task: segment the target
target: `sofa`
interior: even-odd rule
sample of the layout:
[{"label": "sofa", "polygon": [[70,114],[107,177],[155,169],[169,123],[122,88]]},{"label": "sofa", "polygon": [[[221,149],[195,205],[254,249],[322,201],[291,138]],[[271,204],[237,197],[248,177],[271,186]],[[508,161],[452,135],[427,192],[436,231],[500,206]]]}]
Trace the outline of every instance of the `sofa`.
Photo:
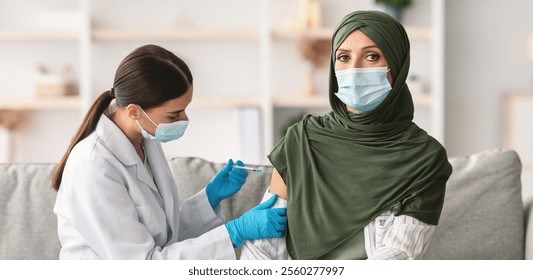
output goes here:
[{"label": "sofa", "polygon": [[[443,260],[452,259],[469,260],[492,259],[502,260],[513,259],[533,259],[533,218],[531,214],[532,202],[530,198],[523,202],[521,192],[521,164],[518,154],[512,150],[494,149],[466,156],[451,157],[450,161],[453,167],[453,172],[448,182],[445,200],[440,221],[433,238],[424,255],[424,259]],[[50,179],[56,164],[12,163],[14,164],[0,164],[0,259],[58,259],[60,245],[57,235],[57,219],[52,211],[56,193],[49,186]],[[180,199],[188,197],[202,189],[224,164],[207,161],[200,158],[188,157],[176,157],[168,160],[177,185]],[[223,211],[228,220],[241,215],[260,201],[269,183],[272,167],[267,165],[254,165],[266,171],[262,173],[251,173],[241,191],[231,198],[222,202]]]}]

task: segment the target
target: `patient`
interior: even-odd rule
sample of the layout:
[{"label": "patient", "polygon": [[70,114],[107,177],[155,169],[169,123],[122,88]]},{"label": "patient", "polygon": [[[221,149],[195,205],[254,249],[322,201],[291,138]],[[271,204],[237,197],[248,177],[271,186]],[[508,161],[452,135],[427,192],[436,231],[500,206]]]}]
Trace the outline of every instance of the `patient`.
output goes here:
[{"label": "patient", "polygon": [[263,200],[275,194],[284,199],[278,199],[278,207],[287,206],[288,227],[286,238],[247,241],[243,247],[240,259],[417,259],[423,254],[439,221],[444,199],[446,183],[452,171],[445,149],[433,138],[413,122],[414,107],[411,94],[406,83],[410,61],[410,49],[408,37],[402,25],[386,14],[375,11],[360,11],[346,15],[334,32],[330,65],[329,96],[332,112],[322,116],[307,116],[290,128],[268,157],[274,168],[270,187]]}]

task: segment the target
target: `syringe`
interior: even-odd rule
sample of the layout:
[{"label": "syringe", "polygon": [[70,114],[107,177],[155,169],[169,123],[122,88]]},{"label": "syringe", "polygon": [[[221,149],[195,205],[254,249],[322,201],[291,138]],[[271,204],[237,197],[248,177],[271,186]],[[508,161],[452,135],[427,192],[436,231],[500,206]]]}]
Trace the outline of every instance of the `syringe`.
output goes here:
[{"label": "syringe", "polygon": [[260,172],[264,172],[263,171],[262,169],[257,169],[255,168],[242,166],[234,165],[233,167],[235,168],[247,170],[260,173]]}]

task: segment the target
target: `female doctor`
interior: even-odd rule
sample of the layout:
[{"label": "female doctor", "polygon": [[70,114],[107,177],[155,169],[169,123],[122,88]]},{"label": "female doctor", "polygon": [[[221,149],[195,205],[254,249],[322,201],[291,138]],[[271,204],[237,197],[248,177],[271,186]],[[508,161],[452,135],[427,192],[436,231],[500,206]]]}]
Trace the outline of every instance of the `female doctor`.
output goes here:
[{"label": "female doctor", "polygon": [[[225,224],[219,205],[222,200],[238,192],[246,180],[247,172],[242,169],[235,168],[232,160],[214,177],[204,190],[179,205],[176,187],[160,143],[175,140],[182,136],[188,124],[188,119],[185,110],[191,101],[193,93],[193,80],[190,70],[184,62],[172,53],[158,46],[146,45],[135,50],[122,61],[116,72],[113,88],[99,96],[90,109],[53,175],[52,186],[58,192],[54,211],[58,218],[58,232],[61,245],[60,259],[235,259],[234,248],[239,247],[243,241],[264,238],[274,238],[283,236],[286,222],[286,209],[273,208],[276,197],[252,209],[236,219]],[[236,165],[243,166],[242,162],[237,161]]]}]

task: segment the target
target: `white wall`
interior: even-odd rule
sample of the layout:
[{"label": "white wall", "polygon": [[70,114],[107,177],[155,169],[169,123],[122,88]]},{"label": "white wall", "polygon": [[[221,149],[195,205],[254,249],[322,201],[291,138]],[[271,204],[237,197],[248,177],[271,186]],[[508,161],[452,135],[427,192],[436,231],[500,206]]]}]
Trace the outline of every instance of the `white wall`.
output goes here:
[{"label": "white wall", "polygon": [[[446,5],[446,54],[445,70],[446,122],[446,147],[450,156],[472,154],[483,150],[502,147],[501,99],[503,94],[510,91],[533,91],[533,61],[527,61],[527,36],[533,32],[533,0],[510,0],[506,1],[488,0],[447,0]],[[524,169],[522,175],[522,193],[524,200],[533,197],[533,172]],[[521,129],[533,130],[532,119]]]},{"label": "white wall", "polygon": [[501,146],[500,98],[507,91],[529,89],[533,76],[533,62],[527,60],[527,35],[533,32],[533,0],[510,0],[506,1],[490,0],[447,0],[446,4],[445,61],[446,131],[446,145],[449,155],[464,155]]}]

